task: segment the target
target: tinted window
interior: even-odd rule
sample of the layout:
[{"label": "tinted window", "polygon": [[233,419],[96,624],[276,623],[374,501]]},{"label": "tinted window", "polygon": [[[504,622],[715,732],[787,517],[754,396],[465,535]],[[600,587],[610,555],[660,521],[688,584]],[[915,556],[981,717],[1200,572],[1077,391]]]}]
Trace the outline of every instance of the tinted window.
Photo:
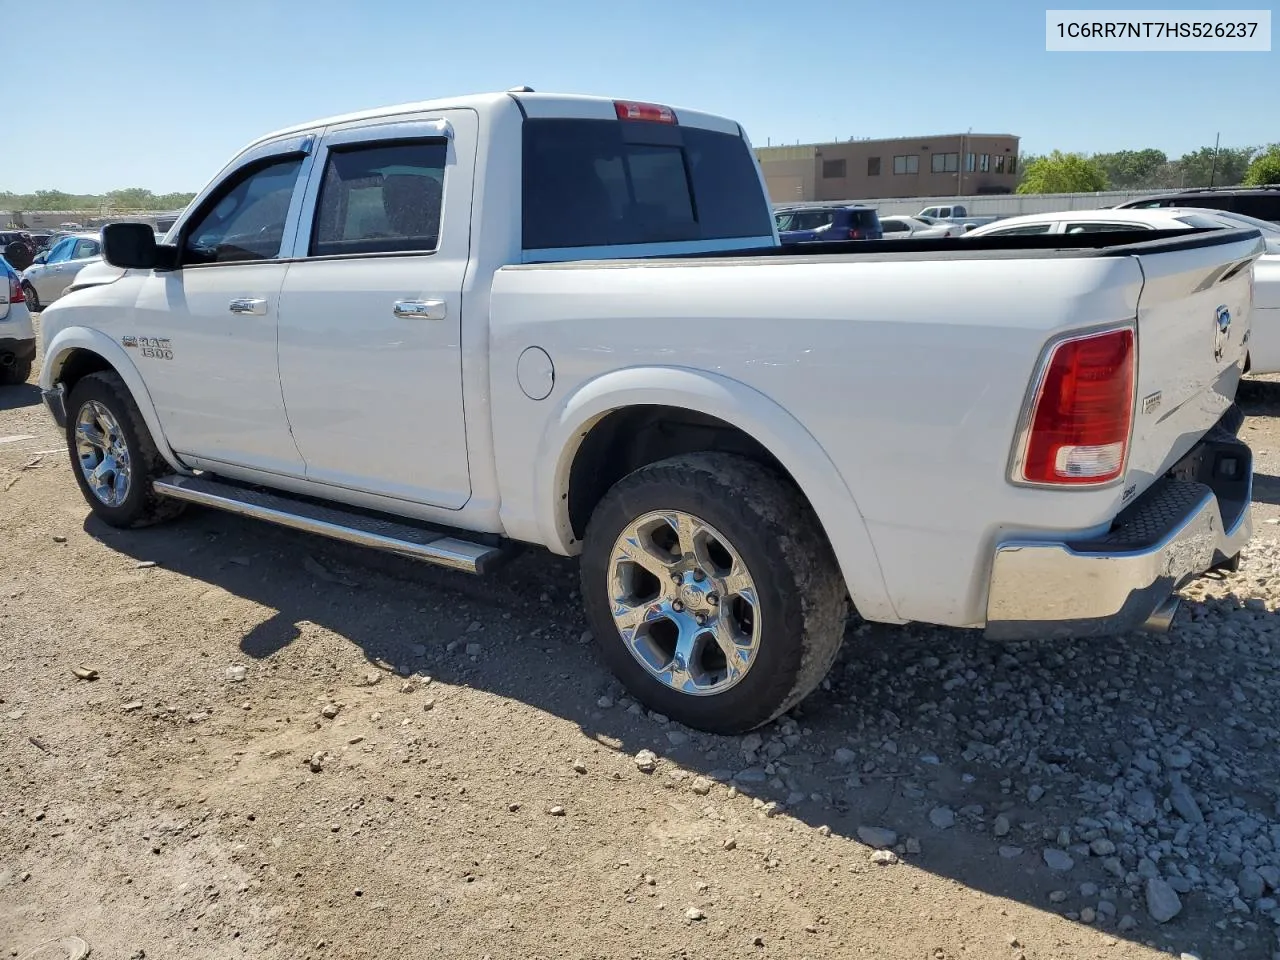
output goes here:
[{"label": "tinted window", "polygon": [[54,263],[69,259],[76,243],[76,238],[70,237],[62,240],[51,249],[46,260],[47,263]]},{"label": "tinted window", "polygon": [[85,259],[97,256],[99,253],[99,245],[97,241],[86,239],[82,239],[77,241],[74,251],[72,255],[71,259]]},{"label": "tinted window", "polygon": [[1051,224],[1045,223],[1013,227],[991,232],[987,236],[1007,236],[1030,235],[1045,234],[1049,232]]},{"label": "tinted window", "polygon": [[523,248],[539,249],[770,236],[770,212],[752,156],[742,137],[699,129],[639,121],[536,119],[524,123]]},{"label": "tinted window", "polygon": [[866,209],[860,210],[852,210],[848,212],[850,224],[850,226],[867,230],[872,230],[880,228],[880,222],[878,214],[874,210]]},{"label": "tinted window", "polygon": [[[1198,229],[1223,229],[1223,223],[1206,216],[1194,214],[1190,214],[1176,217],[1175,219],[1192,227]],[[1239,226],[1244,227],[1243,222]]]},{"label": "tinted window", "polygon": [[1280,191],[1276,191],[1274,195],[1270,194],[1245,194],[1237,195],[1233,206],[1224,209],[1230,209],[1249,216],[1268,221],[1280,221]]},{"label": "tinted window", "polygon": [[330,152],[321,189],[309,253],[313,256],[392,252],[429,252],[437,249],[441,218],[447,145],[445,141],[405,141],[337,149]]},{"label": "tinted window", "polygon": [[288,210],[301,164],[301,158],[295,157],[268,162],[236,173],[213,195],[185,232],[183,262],[190,264],[249,261],[274,258],[279,255]]},{"label": "tinted window", "polygon": [[903,221],[892,219],[881,219],[882,232],[886,233],[903,232],[908,232],[910,229],[909,225]]},{"label": "tinted window", "polygon": [[835,212],[828,210],[803,210],[782,214],[778,217],[778,228],[779,232],[790,231],[805,231],[821,229],[829,226],[834,222]]},{"label": "tinted window", "polygon": [[1068,223],[1064,232],[1069,234],[1082,233],[1121,232],[1132,232],[1138,230],[1149,230],[1154,228],[1144,224],[1111,223],[1095,222],[1085,222],[1083,223]]}]

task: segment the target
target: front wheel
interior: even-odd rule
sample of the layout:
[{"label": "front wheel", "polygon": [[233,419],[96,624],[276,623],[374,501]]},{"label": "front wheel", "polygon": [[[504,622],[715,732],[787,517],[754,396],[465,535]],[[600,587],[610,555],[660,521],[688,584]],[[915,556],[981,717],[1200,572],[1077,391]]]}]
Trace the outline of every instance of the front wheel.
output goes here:
[{"label": "front wheel", "polygon": [[42,308],[38,295],[34,287],[29,283],[23,283],[22,288],[24,296],[24,300],[30,313],[39,313]]},{"label": "front wheel", "polygon": [[153,480],[169,471],[126,384],[115,371],[103,371],[84,376],[72,389],[68,402],[67,441],[73,470],[83,495],[97,517],[113,527],[129,528],[146,526],[179,515],[185,506],[183,502],[157,496],[152,487]]},{"label": "front wheel", "polygon": [[614,485],[593,513],[585,538],[580,574],[587,618],[607,662],[632,695],[652,709],[691,727],[715,733],[740,733],[772,720],[807,696],[825,677],[842,643],[846,610],[845,588],[827,541],[808,505],[793,485],[754,461],[736,455],[703,453],[679,456],[640,468]]}]

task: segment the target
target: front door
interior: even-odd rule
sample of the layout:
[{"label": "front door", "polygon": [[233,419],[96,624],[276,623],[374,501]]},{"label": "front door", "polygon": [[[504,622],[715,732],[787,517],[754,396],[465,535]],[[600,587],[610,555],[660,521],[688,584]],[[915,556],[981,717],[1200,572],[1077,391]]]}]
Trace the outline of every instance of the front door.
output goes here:
[{"label": "front door", "polygon": [[288,143],[284,152],[257,156],[233,171],[201,201],[177,236],[180,260],[177,270],[154,272],[144,280],[136,304],[134,331],[125,343],[142,372],[167,439],[176,452],[205,460],[296,476],[304,475],[304,465],[290,434],[280,390],[276,352],[279,296],[287,265],[279,260],[291,214],[300,203],[307,157]]},{"label": "front door", "polygon": [[295,441],[306,463],[308,479],[345,488],[453,509],[464,506],[470,495],[462,390],[462,290],[469,252],[472,183],[477,125],[474,112],[458,110],[396,122],[331,129],[326,134],[304,206],[294,255],[281,292],[279,342],[281,384]]}]

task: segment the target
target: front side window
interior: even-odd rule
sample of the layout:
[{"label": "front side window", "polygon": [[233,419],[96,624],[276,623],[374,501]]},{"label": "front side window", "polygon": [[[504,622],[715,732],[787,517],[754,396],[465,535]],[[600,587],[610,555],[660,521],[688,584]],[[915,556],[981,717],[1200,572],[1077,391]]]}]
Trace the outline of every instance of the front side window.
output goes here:
[{"label": "front side window", "polygon": [[71,259],[86,259],[94,257],[99,254],[100,247],[97,241],[89,239],[82,239],[77,241]]},{"label": "front side window", "polygon": [[779,220],[778,227],[779,232],[794,231],[809,231],[821,229],[828,227],[834,222],[834,215],[833,211],[815,210],[804,210],[786,214]]},{"label": "front side window", "polygon": [[317,211],[308,255],[325,256],[400,252],[433,252],[438,248],[448,144],[443,139],[366,144],[331,149],[319,195]]},{"label": "front side window", "polygon": [[50,264],[64,261],[70,259],[76,243],[76,238],[72,237],[68,237],[56,244],[49,253],[46,262]]},{"label": "front side window", "polygon": [[906,222],[900,220],[890,219],[881,219],[882,231],[885,233],[909,232],[910,228]]},{"label": "front side window", "polygon": [[301,156],[276,159],[238,171],[214,194],[184,233],[183,264],[195,264],[255,261],[279,257],[289,207],[302,163]]}]

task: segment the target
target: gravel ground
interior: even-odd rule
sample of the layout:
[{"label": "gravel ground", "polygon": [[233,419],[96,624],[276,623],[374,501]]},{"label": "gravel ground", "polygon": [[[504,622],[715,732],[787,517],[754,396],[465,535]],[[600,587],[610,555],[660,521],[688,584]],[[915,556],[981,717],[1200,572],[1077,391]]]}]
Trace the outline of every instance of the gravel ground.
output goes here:
[{"label": "gravel ground", "polygon": [[581,626],[573,563],[531,553],[487,580],[472,579],[199,510],[168,526],[124,534],[88,519],[58,436],[31,387],[0,391],[0,956],[21,956],[48,940],[79,935],[100,957],[687,957],[1066,958],[1175,956],[1273,958],[1280,921],[1280,721],[1277,717],[1280,570],[1280,384],[1253,383],[1242,392],[1257,465],[1256,536],[1240,573],[1193,584],[1171,634],[1046,645],[990,643],[971,631],[855,625],[825,688],[780,722],[741,739],[681,730],[628,701],[600,665]]}]

